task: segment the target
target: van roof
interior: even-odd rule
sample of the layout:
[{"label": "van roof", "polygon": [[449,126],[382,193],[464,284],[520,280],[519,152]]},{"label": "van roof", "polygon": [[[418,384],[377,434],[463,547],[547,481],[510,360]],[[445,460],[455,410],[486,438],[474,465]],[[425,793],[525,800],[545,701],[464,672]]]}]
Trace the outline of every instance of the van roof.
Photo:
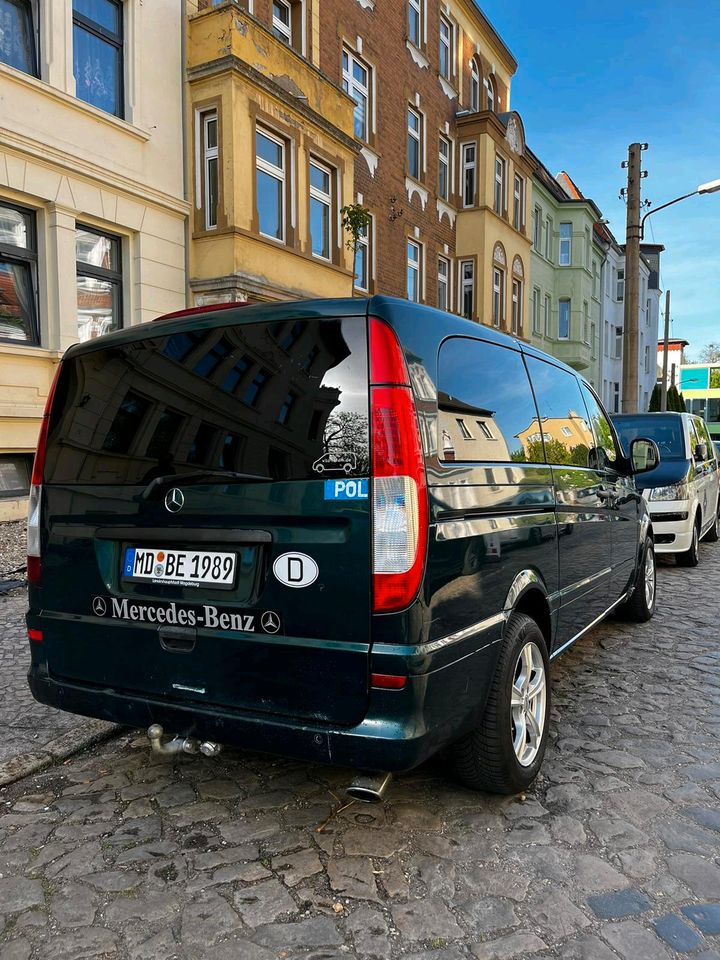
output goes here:
[{"label": "van roof", "polygon": [[[451,336],[470,336],[520,350],[529,355],[548,360],[548,355],[528,344],[495,329],[438,309],[399,298],[383,295],[367,298],[358,297],[253,303],[215,304],[171,313],[152,322],[132,326],[70,347],[65,355],[69,358],[96,350],[122,346],[129,343],[192,330],[208,330],[222,326],[267,321],[377,315],[386,320],[397,330],[406,349],[421,356],[428,354],[420,348],[420,341],[426,341],[430,332],[436,342]],[[556,358],[550,357],[554,364],[576,374],[577,372]],[[427,324],[418,323],[419,314],[427,318]]]}]

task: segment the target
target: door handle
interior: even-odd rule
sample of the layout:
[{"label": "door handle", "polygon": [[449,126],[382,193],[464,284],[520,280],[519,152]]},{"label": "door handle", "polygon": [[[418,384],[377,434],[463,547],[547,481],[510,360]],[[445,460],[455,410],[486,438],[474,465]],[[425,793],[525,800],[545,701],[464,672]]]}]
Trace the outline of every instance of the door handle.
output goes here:
[{"label": "door handle", "polygon": [[171,627],[167,627],[163,626],[158,628],[158,635],[162,649],[168,652],[186,654],[192,652],[195,646],[197,635],[197,630],[193,628]]},{"label": "door handle", "polygon": [[597,497],[609,507],[614,507],[617,503],[617,497],[614,490],[600,486],[597,490]]}]

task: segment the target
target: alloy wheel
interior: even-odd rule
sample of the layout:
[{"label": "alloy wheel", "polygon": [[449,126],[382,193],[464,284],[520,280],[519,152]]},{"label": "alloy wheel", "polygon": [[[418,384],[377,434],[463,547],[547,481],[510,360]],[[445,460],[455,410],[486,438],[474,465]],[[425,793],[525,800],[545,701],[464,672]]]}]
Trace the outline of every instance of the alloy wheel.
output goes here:
[{"label": "alloy wheel", "polygon": [[656,568],[653,548],[648,543],[645,556],[644,575],[646,607],[651,611],[653,607],[656,587]]},{"label": "alloy wheel", "polygon": [[529,641],[522,649],[516,662],[511,697],[511,731],[513,746],[518,762],[523,766],[531,766],[541,746],[544,730],[547,701],[546,676],[543,658],[539,648],[533,641]]}]

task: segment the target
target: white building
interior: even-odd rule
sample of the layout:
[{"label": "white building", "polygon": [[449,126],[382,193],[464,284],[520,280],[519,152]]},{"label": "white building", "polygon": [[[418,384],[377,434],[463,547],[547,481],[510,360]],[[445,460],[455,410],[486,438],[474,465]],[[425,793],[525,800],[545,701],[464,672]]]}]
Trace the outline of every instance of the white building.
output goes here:
[{"label": "white building", "polygon": [[[603,402],[610,412],[622,412],[622,378],[624,323],[625,265],[624,247],[618,244],[610,231],[604,225],[601,229],[606,256],[602,269],[601,301],[602,350],[599,380]],[[646,413],[657,376],[657,344],[659,320],[659,256],[664,248],[660,245],[643,245],[640,266],[640,283],[638,321],[638,410]]]},{"label": "white building", "polygon": [[175,0],[104,0],[94,4],[60,0],[0,2],[0,377],[0,520],[24,515],[30,467],[49,385],[62,352],[74,342],[150,319],[186,304],[185,235],[189,204],[185,201],[183,131],[183,52],[184,6]]}]

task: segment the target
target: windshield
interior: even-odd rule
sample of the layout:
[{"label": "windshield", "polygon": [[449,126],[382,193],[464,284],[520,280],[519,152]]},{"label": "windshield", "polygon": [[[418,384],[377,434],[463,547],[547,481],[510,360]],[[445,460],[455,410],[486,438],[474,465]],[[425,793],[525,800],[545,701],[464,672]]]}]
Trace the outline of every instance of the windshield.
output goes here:
[{"label": "windshield", "polygon": [[313,479],[326,469],[325,460],[339,461],[344,475],[367,476],[369,454],[368,415],[367,330],[365,317],[294,320],[200,328],[83,353],[64,362],[50,421],[45,478],[48,483],[149,485],[152,481],[197,473],[222,476],[246,474],[251,481]]},{"label": "windshield", "polygon": [[654,440],[658,446],[662,461],[669,460],[687,460],[681,417],[677,416],[670,416],[659,414],[647,414],[649,415],[613,417],[613,421],[618,432],[625,454],[629,455],[630,443],[637,438],[646,438]]}]

